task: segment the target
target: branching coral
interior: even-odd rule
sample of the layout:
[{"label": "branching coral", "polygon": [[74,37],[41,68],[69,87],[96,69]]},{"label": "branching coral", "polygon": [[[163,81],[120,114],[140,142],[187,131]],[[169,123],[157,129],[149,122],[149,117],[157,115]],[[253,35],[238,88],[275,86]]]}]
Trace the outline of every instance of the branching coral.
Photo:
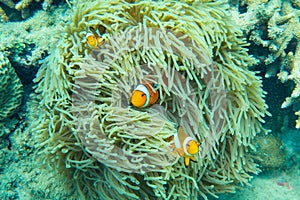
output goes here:
[{"label": "branching coral", "polygon": [[[295,83],[295,87],[292,92],[291,97],[287,97],[285,101],[283,102],[282,107],[283,108],[284,108],[291,105],[300,105],[300,43],[298,43],[296,48],[295,55],[296,56],[293,56],[292,64],[292,68],[289,75],[287,77],[288,80],[291,80]],[[299,110],[294,114],[298,116],[298,118],[296,121],[296,128],[300,128],[300,110]]]},{"label": "branching coral", "polygon": [[[297,39],[299,37],[298,30],[299,25],[298,18],[298,9],[293,7],[291,1],[272,0],[268,3],[264,2],[248,2],[244,4],[246,5],[241,4],[238,6],[247,6],[247,12],[241,14],[236,16],[235,19],[242,26],[244,30],[251,34],[250,41],[252,41],[256,44],[269,49],[269,53],[268,57],[264,61],[265,64],[268,65],[272,63],[279,58],[283,59],[287,56],[285,50],[290,42],[293,38]],[[246,18],[248,20],[242,20]]]},{"label": "branching coral", "polygon": [[[300,27],[299,19],[300,15],[300,9],[299,1],[295,0],[289,0],[285,1],[277,0],[272,0],[269,2],[252,2],[248,1],[243,5],[239,6],[247,6],[247,12],[240,14],[235,13],[235,18],[238,23],[243,26],[243,28],[249,36],[250,41],[259,46],[257,49],[265,49],[263,55],[258,55],[266,66],[266,72],[265,77],[268,78],[277,75],[278,79],[283,83],[289,80],[293,81],[295,83],[295,87],[290,97],[287,97],[285,101],[281,104],[283,108],[293,105],[297,111],[299,108],[299,97],[300,93],[299,88],[299,54],[299,42],[300,35],[299,31]],[[299,123],[300,117],[296,122],[296,128],[300,127]],[[299,111],[294,114],[298,115]],[[239,20],[241,19],[247,19],[245,20]],[[257,50],[258,52],[262,50]]]},{"label": "branching coral", "polygon": [[[8,21],[9,18],[8,17],[6,14],[6,13],[0,5],[0,17],[1,21],[0,19],[1,22],[5,22]],[[10,0],[6,1],[2,1],[0,2],[11,8],[15,7],[14,6],[14,5],[13,1]]]},{"label": "branching coral", "polygon": [[[22,0],[16,4],[15,7],[18,10],[23,10],[28,8],[31,3],[32,5],[33,0]],[[53,2],[53,0],[44,0],[43,4],[42,5],[44,10],[48,10],[50,6]],[[35,0],[36,2],[40,2],[40,0]]]},{"label": "branching coral", "polygon": [[[21,15],[22,19],[25,19],[32,15],[33,10],[37,10],[34,8],[38,7],[42,7],[45,10],[49,10],[50,7],[55,1],[52,0],[46,0],[42,1],[38,0],[22,0],[16,3],[14,2],[16,1],[8,0],[1,0],[0,3],[0,16],[1,22],[6,22],[10,20],[16,21],[16,16],[15,14],[18,13]],[[11,13],[13,12],[14,13],[13,16]],[[2,8],[1,5],[1,4],[3,4]],[[39,2],[41,2],[41,6],[40,4]],[[56,2],[60,2],[58,1],[56,1]],[[10,15],[7,14],[10,13]]]},{"label": "branching coral", "polygon": [[[60,31],[61,38],[39,71],[35,80],[38,84],[36,91],[44,117],[40,117],[32,125],[39,144],[39,154],[46,155],[45,162],[62,172],[73,175],[76,188],[86,199],[149,199],[153,198],[172,199],[180,198],[197,199],[199,195],[206,199],[207,193],[215,196],[219,193],[233,192],[237,183],[245,184],[251,177],[250,173],[255,173],[259,171],[251,156],[247,152],[252,146],[251,142],[256,133],[261,131],[261,123],[267,107],[263,99],[264,93],[261,88],[261,80],[246,68],[256,62],[247,54],[241,32],[226,13],[225,2],[158,1],[96,1],[78,2],[73,7],[73,13],[64,29]],[[201,141],[201,152],[195,156],[197,161],[186,167],[182,158],[172,151],[170,144],[178,126],[182,126],[189,136]],[[143,81],[150,81],[158,83],[160,98],[158,103],[149,108],[135,109],[128,103],[134,86]],[[105,44],[95,49],[90,49],[85,41],[85,36],[89,28],[105,27]]]}]

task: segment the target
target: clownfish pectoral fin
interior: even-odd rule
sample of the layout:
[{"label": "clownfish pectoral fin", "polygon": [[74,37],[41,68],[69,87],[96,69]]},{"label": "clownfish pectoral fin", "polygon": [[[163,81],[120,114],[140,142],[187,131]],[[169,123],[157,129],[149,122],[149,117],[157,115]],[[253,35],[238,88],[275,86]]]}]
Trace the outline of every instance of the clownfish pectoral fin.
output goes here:
[{"label": "clownfish pectoral fin", "polygon": [[100,37],[98,38],[97,39],[98,43],[98,47],[103,46],[101,45],[105,44],[105,39]]},{"label": "clownfish pectoral fin", "polygon": [[196,163],[197,160],[193,157],[185,157],[185,161],[184,159],[185,163],[185,165],[188,166],[190,162],[190,160],[195,161]]}]

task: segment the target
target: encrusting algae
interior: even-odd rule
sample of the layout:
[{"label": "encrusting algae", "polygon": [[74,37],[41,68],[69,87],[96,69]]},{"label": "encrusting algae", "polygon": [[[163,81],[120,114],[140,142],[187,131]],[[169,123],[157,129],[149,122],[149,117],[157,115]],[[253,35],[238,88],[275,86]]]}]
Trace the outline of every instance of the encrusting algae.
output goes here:
[{"label": "encrusting algae", "polygon": [[[57,170],[58,174],[65,175],[68,181],[83,199],[150,199],[154,198],[169,199],[196,199],[200,196],[206,200],[208,194],[215,196],[225,192],[233,192],[236,184],[246,184],[251,177],[250,173],[257,174],[259,170],[248,150],[254,147],[250,144],[256,133],[263,131],[261,126],[267,107],[263,99],[264,93],[261,87],[261,80],[246,68],[256,62],[246,51],[246,43],[240,31],[227,14],[225,2],[189,1],[79,1],[73,3],[73,12],[65,26],[58,34],[57,44],[39,71],[35,80],[38,84],[36,88],[37,98],[43,114],[32,125],[39,147],[38,155],[49,165]],[[136,86],[143,82],[156,84],[148,87],[158,92],[160,97],[150,106],[136,107],[131,105],[131,96]],[[179,129],[192,139],[186,142],[183,147],[190,141],[196,144],[198,149],[189,149],[183,154],[174,150],[175,137]],[[87,33],[92,30],[101,40],[99,45],[90,45],[86,39]],[[185,163],[185,156],[189,154],[192,161]],[[99,28],[106,30],[98,33]]]}]

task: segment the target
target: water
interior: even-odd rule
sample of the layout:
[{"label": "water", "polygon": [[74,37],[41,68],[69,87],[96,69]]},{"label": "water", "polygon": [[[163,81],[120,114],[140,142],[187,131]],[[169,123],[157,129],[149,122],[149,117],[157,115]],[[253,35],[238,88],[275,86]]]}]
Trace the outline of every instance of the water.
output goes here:
[{"label": "water", "polygon": [[[72,8],[99,14],[97,19],[92,13],[90,17],[77,15],[79,22],[65,1],[43,2],[32,2],[19,11],[17,1],[0,1],[0,7],[3,11],[0,26],[0,106],[0,199],[168,199],[200,199],[215,199],[214,194],[223,200],[230,199],[281,199],[296,200],[300,195],[300,132],[297,126],[295,112],[299,111],[299,97],[295,88],[299,87],[298,48],[297,34],[299,6],[295,1],[250,2],[230,1],[220,5],[216,3],[190,4],[175,2],[166,2],[146,4],[123,3],[111,4],[106,9],[101,7],[112,3],[104,1],[93,6],[91,2],[86,1],[87,11],[84,6]],[[152,107],[140,109],[132,107],[129,101],[133,87],[143,80],[157,82],[160,98]],[[170,145],[179,126],[183,127],[185,134],[200,144],[200,149],[187,166],[183,157],[188,157],[187,153]],[[239,24],[248,43],[247,50],[257,61],[244,54],[244,50],[239,48],[237,40],[228,37],[229,43],[220,37],[221,43],[214,40],[207,42],[208,38],[216,36],[221,26],[220,35],[226,37],[238,26],[230,27],[234,23]],[[258,175],[251,173],[260,171],[248,160],[240,166],[235,162],[233,169],[224,158],[231,157],[230,149],[249,155],[258,163],[261,171]],[[87,46],[85,37],[88,27],[102,22],[101,31],[95,35],[106,42],[96,47]],[[249,151],[230,146],[240,135],[249,134],[243,141],[246,145],[253,134],[258,134],[251,143],[256,150],[246,147]],[[255,133],[260,124],[247,119],[260,118],[258,113],[269,113],[264,118],[263,130]],[[228,18],[221,14],[228,12],[234,22],[215,23]],[[261,97],[260,86],[266,93],[264,98],[268,107],[267,112]],[[236,192],[231,194],[233,187],[225,181],[236,181]],[[154,23],[158,18],[165,24],[163,28]],[[72,26],[67,34],[62,33],[68,25]],[[156,41],[150,37],[151,33],[156,33]],[[215,169],[221,169],[213,180]],[[249,72],[240,60],[248,64]],[[253,177],[247,184],[247,174]],[[262,86],[255,78],[262,78]],[[227,58],[227,52],[234,52]],[[250,71],[257,71],[255,77]],[[160,8],[159,12],[149,12]],[[200,28],[195,28],[194,20]],[[200,33],[192,36],[193,31]],[[185,17],[194,17],[192,21]],[[131,22],[126,24],[121,19]],[[226,112],[234,107],[233,112]],[[180,157],[176,152],[183,152]],[[127,6],[133,9],[123,9]],[[152,52],[148,54],[141,50]]]}]

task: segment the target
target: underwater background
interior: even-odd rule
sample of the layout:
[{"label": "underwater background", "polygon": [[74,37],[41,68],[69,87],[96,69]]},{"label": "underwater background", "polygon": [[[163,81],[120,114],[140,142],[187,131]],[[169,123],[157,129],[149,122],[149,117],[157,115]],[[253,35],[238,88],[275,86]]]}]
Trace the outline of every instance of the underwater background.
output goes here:
[{"label": "underwater background", "polygon": [[[56,97],[61,94],[60,88],[68,87],[68,82],[59,83],[53,88],[42,91],[47,85],[48,81],[59,82],[63,77],[67,80],[76,80],[69,77],[76,64],[82,62],[82,55],[93,54],[98,52],[87,53],[90,49],[86,46],[85,29],[81,34],[81,14],[94,9],[90,8],[76,13],[76,5],[92,3],[94,1],[71,1],[47,0],[42,1],[20,0],[0,0],[0,7],[0,163],[0,199],[95,199],[96,192],[86,186],[82,186],[77,182],[90,183],[81,175],[76,175],[89,169],[96,170],[89,173],[89,178],[96,181],[100,173],[93,166],[104,158],[90,150],[79,155],[71,154],[69,161],[66,155],[71,151],[78,152],[81,147],[77,142],[70,143],[74,138],[66,139],[64,143],[62,138],[48,140],[47,136],[59,132],[69,133],[69,130],[60,130],[65,126],[71,126],[68,121],[50,124],[60,115],[55,112],[65,113],[62,108],[67,109],[63,101],[55,101],[64,105],[58,110],[46,112],[42,110],[43,105],[53,105],[49,94],[57,89]],[[201,195],[188,197],[173,196],[159,196],[159,192],[149,197],[138,194],[139,199],[214,199],[218,196],[221,200],[232,199],[279,199],[298,200],[300,195],[300,42],[300,2],[296,0],[270,0],[214,1],[208,0],[186,1],[158,1],[157,10],[163,10],[163,4],[174,5],[179,2],[190,7],[204,5],[203,7],[218,7],[229,16],[236,27],[230,23],[225,22],[227,30],[219,30],[228,33],[229,40],[235,32],[241,31],[236,43],[241,44],[242,48],[234,47],[244,55],[244,48],[252,57],[248,55],[242,56],[241,65],[231,57],[234,62],[250,71],[249,81],[253,71],[258,78],[252,89],[250,85],[245,96],[257,104],[256,108],[264,114],[248,112],[256,118],[263,116],[262,128],[256,121],[244,127],[261,131],[254,133],[250,132],[246,138],[251,138],[251,142],[239,143],[240,146],[252,147],[244,151],[258,164],[257,170],[250,162],[246,175],[240,175],[250,182],[242,181],[238,178],[222,183],[216,181],[216,190],[209,188],[201,191]],[[114,22],[102,20],[108,24],[118,22],[118,26],[107,27],[107,33],[119,29],[127,30],[130,25],[122,26],[122,18],[116,18]],[[147,8],[155,1],[109,1],[112,5],[136,3]],[[75,185],[70,184],[70,174],[63,168],[75,168]],[[93,25],[97,22],[90,13],[83,17],[86,24]],[[75,65],[64,69],[55,71],[64,60]],[[185,168],[176,168],[175,178],[186,169],[191,177],[193,173],[180,161]],[[212,55],[203,65],[218,60],[223,63],[221,56]],[[77,139],[87,147],[90,141],[79,134]],[[102,174],[105,178],[99,182],[113,182],[119,178],[113,179],[106,174]],[[98,4],[103,13],[111,14],[109,8]],[[85,60],[81,67],[87,71],[86,66],[97,64]],[[221,188],[226,183],[235,185],[235,193],[228,187]],[[54,54],[63,55],[61,60],[52,62]],[[165,97],[166,107],[177,104]],[[83,46],[70,47],[71,42],[79,42]],[[188,11],[181,13],[177,9],[175,13],[179,15],[189,15]],[[47,66],[52,65],[53,72],[47,74]],[[257,100],[252,96],[251,91],[259,93]],[[173,130],[171,124],[164,125],[166,130]],[[262,82],[262,88],[266,93],[258,89],[260,78]],[[247,45],[240,42],[239,38],[246,38]],[[83,162],[92,158],[88,154],[93,154],[94,161]],[[79,195],[74,192],[77,187],[82,191]],[[124,90],[132,90],[124,82]],[[211,18],[221,18],[212,12]],[[130,196],[124,199],[136,199],[136,195]],[[211,157],[218,155],[218,150],[210,150],[215,152]],[[261,96],[265,100],[267,107],[260,100]],[[171,192],[169,185],[164,189]],[[118,120],[117,114],[111,120]],[[109,193],[109,186],[103,188]],[[124,170],[127,175],[128,171],[120,167],[120,171]],[[164,21],[172,21],[172,16]],[[193,188],[183,183],[183,187]],[[45,106],[48,111],[54,108]],[[230,28],[235,30],[231,36]],[[130,77],[121,81],[128,82]],[[214,53],[220,51],[212,48]],[[118,174],[113,174],[117,177],[123,177]],[[70,37],[75,31],[77,35]],[[170,138],[168,134],[162,138]],[[86,159],[82,162],[78,161],[82,158]],[[107,195],[106,199],[114,199]],[[232,89],[233,93],[240,91]],[[185,54],[179,51],[180,56]],[[38,120],[45,119],[43,123]],[[125,96],[120,95],[120,100]],[[66,133],[65,138],[70,138]],[[215,136],[221,140],[221,136]],[[87,164],[87,168],[81,167]],[[203,188],[207,188],[203,182]],[[105,199],[102,195],[99,199]],[[206,49],[204,44],[201,48]],[[55,167],[57,161],[59,166]],[[136,13],[140,12],[137,8]]]}]

